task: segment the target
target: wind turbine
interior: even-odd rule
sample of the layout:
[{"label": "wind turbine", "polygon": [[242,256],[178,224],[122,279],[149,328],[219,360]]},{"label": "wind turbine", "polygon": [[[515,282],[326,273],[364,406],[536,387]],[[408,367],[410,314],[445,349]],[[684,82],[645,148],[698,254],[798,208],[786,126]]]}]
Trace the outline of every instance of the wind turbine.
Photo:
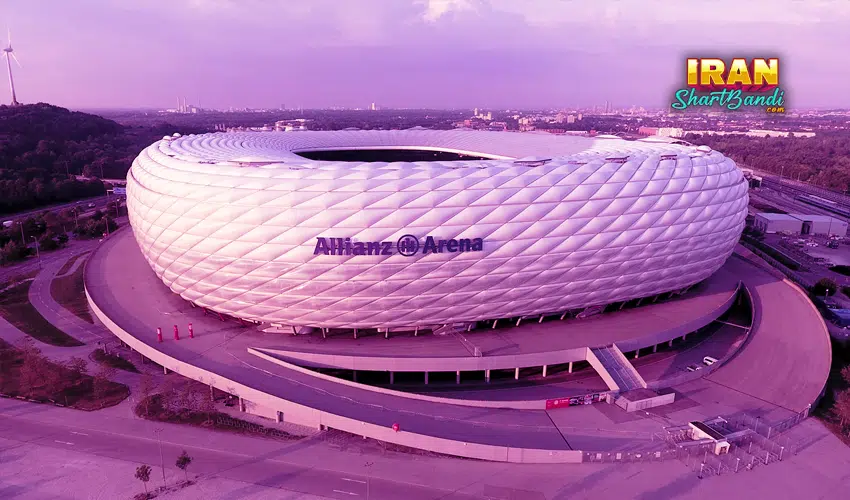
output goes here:
[{"label": "wind turbine", "polygon": [[12,71],[11,61],[13,58],[19,67],[22,67],[14,53],[11,42],[11,35],[9,30],[8,35],[8,46],[3,49],[3,55],[6,59],[11,93],[12,100],[11,101],[11,106],[16,106],[20,104],[17,100],[15,90]]}]

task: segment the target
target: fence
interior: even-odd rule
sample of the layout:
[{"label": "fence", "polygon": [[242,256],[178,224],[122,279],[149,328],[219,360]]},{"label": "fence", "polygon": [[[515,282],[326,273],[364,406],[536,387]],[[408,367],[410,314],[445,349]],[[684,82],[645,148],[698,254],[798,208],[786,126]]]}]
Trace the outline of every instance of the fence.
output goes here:
[{"label": "fence", "polygon": [[583,453],[583,462],[592,463],[628,463],[660,461],[674,459],[679,460],[694,471],[704,476],[748,470],[760,465],[765,465],[782,460],[796,454],[798,450],[797,445],[781,434],[805,419],[809,413],[808,408],[781,421],[769,424],[756,417],[741,414],[731,417],[719,417],[710,423],[722,431],[730,444],[730,452],[722,455],[714,455],[715,442],[707,440],[692,441],[690,425],[685,425],[665,428],[663,432],[651,434],[651,443],[645,443],[642,448],[625,451],[587,451]]}]

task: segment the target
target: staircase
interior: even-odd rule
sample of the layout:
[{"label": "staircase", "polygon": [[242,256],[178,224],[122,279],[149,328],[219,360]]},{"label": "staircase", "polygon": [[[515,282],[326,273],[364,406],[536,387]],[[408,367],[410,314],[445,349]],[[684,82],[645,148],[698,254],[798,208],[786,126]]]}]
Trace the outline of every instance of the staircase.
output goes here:
[{"label": "staircase", "polygon": [[604,380],[611,390],[623,392],[647,387],[646,383],[634,367],[614,344],[608,346],[592,348],[588,360]]}]

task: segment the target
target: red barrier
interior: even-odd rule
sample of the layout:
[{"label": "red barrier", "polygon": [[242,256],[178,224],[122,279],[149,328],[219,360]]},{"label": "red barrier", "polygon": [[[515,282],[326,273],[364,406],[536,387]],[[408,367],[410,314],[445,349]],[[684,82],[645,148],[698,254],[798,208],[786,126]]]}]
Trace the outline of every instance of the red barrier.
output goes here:
[{"label": "red barrier", "polygon": [[194,338],[193,332],[193,328],[192,323],[189,323],[188,326],[189,337],[192,338]]},{"label": "red barrier", "polygon": [[178,329],[177,325],[174,325],[174,340],[179,340],[179,336]]},{"label": "red barrier", "polygon": [[162,329],[159,327],[157,327],[157,339],[159,343],[163,342]]}]

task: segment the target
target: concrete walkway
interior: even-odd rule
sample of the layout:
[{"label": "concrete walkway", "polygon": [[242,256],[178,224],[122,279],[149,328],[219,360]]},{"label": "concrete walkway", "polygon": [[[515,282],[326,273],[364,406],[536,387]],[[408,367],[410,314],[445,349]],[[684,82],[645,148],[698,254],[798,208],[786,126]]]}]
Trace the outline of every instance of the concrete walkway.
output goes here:
[{"label": "concrete walkway", "polygon": [[[89,344],[111,339],[109,332],[98,325],[89,323],[81,319],[63,307],[53,299],[50,291],[51,283],[68,260],[79,254],[91,250],[90,245],[82,245],[77,252],[70,254],[67,259],[53,261],[45,265],[33,281],[29,291],[29,300],[40,314],[52,324],[64,332],[82,342]],[[73,264],[72,269],[80,265],[86,257],[81,257]]]}]

